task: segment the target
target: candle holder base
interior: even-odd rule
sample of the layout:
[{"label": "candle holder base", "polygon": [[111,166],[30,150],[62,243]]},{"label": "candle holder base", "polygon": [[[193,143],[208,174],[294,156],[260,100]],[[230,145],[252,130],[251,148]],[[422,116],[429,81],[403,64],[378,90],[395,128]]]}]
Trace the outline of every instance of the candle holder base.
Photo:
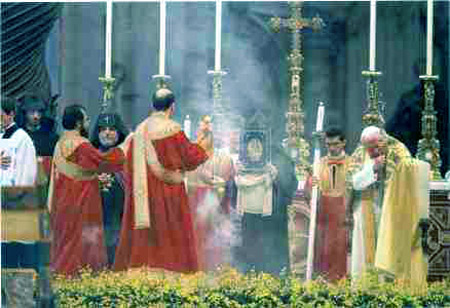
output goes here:
[{"label": "candle holder base", "polygon": [[369,77],[376,78],[382,76],[382,72],[381,71],[371,70],[365,70],[361,72],[364,77]]},{"label": "candle holder base", "polygon": [[224,70],[218,70],[220,71],[214,70],[209,70],[207,71],[208,75],[212,75],[214,76],[218,75],[220,76],[224,76],[228,74],[228,71]]},{"label": "candle holder base", "polygon": [[170,88],[169,85],[170,85],[169,82],[171,80],[171,76],[167,75],[163,75],[157,74],[159,75],[154,75],[153,74],[152,79],[156,81],[156,87],[157,89],[166,88]]},{"label": "candle holder base", "polygon": [[424,81],[428,81],[437,82],[439,80],[439,76],[437,75],[421,75],[419,76],[420,80]]},{"label": "candle holder base", "polygon": [[437,134],[437,121],[436,112],[434,108],[435,88],[434,84],[440,77],[433,75],[423,75],[419,77],[423,83],[424,91],[424,108],[422,112],[422,139],[419,140],[417,153],[416,157],[421,160],[428,162],[431,166],[431,180],[437,181],[443,179],[440,173],[441,161],[439,152],[440,150],[440,141],[436,138]]}]

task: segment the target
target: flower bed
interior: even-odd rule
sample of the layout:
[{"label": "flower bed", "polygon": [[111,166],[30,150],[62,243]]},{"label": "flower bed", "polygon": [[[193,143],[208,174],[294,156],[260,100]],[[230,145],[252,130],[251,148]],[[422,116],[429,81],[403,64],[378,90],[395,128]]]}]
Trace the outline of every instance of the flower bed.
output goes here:
[{"label": "flower bed", "polygon": [[320,280],[306,282],[284,275],[280,278],[263,273],[250,273],[243,275],[233,269],[228,268],[212,273],[180,274],[140,269],[117,273],[108,272],[94,273],[88,270],[82,271],[78,278],[68,279],[56,277],[54,281],[54,287],[60,307],[450,307],[450,279],[444,282],[431,284],[424,288],[414,290],[401,282],[391,283],[378,283],[374,275],[364,279],[364,283],[358,281],[351,284],[349,280],[343,280],[335,284],[329,284]]}]

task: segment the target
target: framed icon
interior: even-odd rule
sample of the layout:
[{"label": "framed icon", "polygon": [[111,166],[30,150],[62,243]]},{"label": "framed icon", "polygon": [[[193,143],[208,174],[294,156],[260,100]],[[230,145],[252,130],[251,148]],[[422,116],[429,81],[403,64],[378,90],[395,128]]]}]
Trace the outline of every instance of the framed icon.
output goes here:
[{"label": "framed icon", "polygon": [[239,159],[246,169],[258,169],[263,168],[266,164],[270,162],[269,135],[267,131],[263,130],[248,130],[243,132],[241,136],[240,149],[240,155]]}]

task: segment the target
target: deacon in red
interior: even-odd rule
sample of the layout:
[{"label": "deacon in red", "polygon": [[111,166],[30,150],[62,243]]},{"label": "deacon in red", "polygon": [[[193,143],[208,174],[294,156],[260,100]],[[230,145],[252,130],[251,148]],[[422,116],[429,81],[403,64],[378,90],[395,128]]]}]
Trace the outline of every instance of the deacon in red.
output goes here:
[{"label": "deacon in red", "polygon": [[102,206],[99,189],[98,178],[98,172],[120,170],[126,160],[121,149],[114,149],[103,154],[93,147],[86,138],[89,121],[84,107],[77,105],[67,106],[64,112],[62,123],[65,130],[56,145],[52,165],[48,204],[50,213],[51,239],[50,265],[52,270],[60,274],[72,275],[85,266],[96,270],[101,269],[107,264],[106,249],[104,243],[102,212]]},{"label": "deacon in red", "polygon": [[192,219],[184,182],[184,172],[192,170],[207,160],[208,156],[205,151],[207,140],[206,135],[198,140],[198,144],[191,143],[181,129],[180,125],[171,119],[174,112],[175,97],[169,89],[161,88],[153,96],[154,112],[138,126],[134,134],[127,138],[124,147],[127,158],[131,186],[126,197],[120,240],[115,260],[115,270],[121,270],[133,267],[146,266],[152,268],[159,268],[174,271],[186,272],[198,270],[198,261],[195,245],[195,237]]}]

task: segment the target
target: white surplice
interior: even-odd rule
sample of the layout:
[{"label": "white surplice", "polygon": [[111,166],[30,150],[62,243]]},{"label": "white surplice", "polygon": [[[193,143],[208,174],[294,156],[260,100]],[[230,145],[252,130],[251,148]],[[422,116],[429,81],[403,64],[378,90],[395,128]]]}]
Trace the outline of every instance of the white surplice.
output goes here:
[{"label": "white surplice", "polygon": [[0,151],[4,151],[6,155],[11,156],[11,164],[9,168],[5,170],[0,168],[0,186],[33,186],[35,183],[37,172],[37,162],[36,151],[32,139],[24,130],[19,128],[14,132],[10,138],[4,139],[2,134],[0,137]]}]

